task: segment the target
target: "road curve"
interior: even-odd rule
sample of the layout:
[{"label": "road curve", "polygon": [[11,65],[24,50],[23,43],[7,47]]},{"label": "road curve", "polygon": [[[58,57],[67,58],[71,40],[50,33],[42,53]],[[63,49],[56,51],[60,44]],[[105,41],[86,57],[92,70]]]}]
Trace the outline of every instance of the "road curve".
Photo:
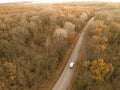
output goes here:
[{"label": "road curve", "polygon": [[85,27],[80,35],[76,44],[74,48],[68,61],[61,75],[56,83],[52,89],[53,90],[66,90],[70,82],[74,69],[69,69],[69,64],[70,62],[74,62],[74,65],[76,63],[80,50],[83,39],[85,32],[89,27],[90,23],[94,20],[94,17],[90,19]]}]

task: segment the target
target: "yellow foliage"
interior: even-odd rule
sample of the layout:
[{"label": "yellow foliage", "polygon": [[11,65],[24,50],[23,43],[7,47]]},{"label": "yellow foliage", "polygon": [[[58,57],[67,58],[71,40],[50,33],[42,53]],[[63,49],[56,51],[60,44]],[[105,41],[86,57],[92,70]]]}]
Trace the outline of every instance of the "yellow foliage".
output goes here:
[{"label": "yellow foliage", "polygon": [[[99,60],[95,60],[91,62],[91,65],[90,70],[92,74],[91,78],[92,77],[94,79],[98,80],[102,80],[104,77],[110,70],[111,69],[110,64],[105,63],[103,59],[97,59]],[[112,65],[111,64],[111,66],[112,66]]]},{"label": "yellow foliage", "polygon": [[13,63],[5,61],[3,65],[9,73],[11,75],[15,74],[16,72],[16,65],[13,64]]}]

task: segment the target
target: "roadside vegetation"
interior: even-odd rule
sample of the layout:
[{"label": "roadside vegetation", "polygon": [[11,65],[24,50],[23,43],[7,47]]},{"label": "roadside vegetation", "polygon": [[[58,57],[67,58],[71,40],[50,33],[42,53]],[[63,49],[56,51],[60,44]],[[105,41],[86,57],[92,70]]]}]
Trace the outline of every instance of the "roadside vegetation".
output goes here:
[{"label": "roadside vegetation", "polygon": [[86,23],[93,15],[94,10],[92,8],[80,6],[76,6],[53,4],[55,5],[30,4],[14,3],[16,4],[6,4],[0,5],[0,90],[39,90],[40,85],[47,79],[50,78],[51,73],[54,73],[62,59],[65,51],[73,44],[74,40],[77,35],[82,29],[83,27]]},{"label": "roadside vegetation", "polygon": [[91,25],[89,29],[87,30],[84,42],[78,60],[73,76],[73,80],[71,84],[72,85],[70,89],[73,90],[119,90],[120,88],[120,21],[120,4],[118,3],[109,3],[100,7],[95,7],[99,10],[97,11],[96,9],[95,19],[93,23],[91,23]]}]

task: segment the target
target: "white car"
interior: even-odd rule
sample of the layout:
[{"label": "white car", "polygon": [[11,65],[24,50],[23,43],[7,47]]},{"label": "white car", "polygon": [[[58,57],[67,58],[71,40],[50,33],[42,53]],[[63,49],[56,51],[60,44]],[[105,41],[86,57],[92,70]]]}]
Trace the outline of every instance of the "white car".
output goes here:
[{"label": "white car", "polygon": [[74,66],[74,62],[70,62],[69,67],[71,70]]}]

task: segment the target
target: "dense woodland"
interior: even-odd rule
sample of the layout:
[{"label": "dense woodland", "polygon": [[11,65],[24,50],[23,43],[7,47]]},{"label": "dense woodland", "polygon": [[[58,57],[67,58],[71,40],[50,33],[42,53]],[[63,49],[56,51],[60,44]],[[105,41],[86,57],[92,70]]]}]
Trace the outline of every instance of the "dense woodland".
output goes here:
[{"label": "dense woodland", "polygon": [[94,14],[94,9],[87,6],[74,5],[64,4],[45,5],[39,4],[28,4],[16,3],[14,4],[1,4],[0,7],[0,90],[39,90],[39,86],[47,79],[50,77],[51,73],[54,73],[62,59],[65,51],[73,44],[74,40],[77,35],[82,29],[86,23]]},{"label": "dense woodland", "polygon": [[84,42],[78,60],[73,77],[73,80],[71,84],[72,85],[70,89],[73,90],[119,90],[120,88],[120,3],[103,3],[102,5],[98,3],[95,7],[96,7],[95,19],[94,22],[92,22],[89,29],[87,30]]}]

